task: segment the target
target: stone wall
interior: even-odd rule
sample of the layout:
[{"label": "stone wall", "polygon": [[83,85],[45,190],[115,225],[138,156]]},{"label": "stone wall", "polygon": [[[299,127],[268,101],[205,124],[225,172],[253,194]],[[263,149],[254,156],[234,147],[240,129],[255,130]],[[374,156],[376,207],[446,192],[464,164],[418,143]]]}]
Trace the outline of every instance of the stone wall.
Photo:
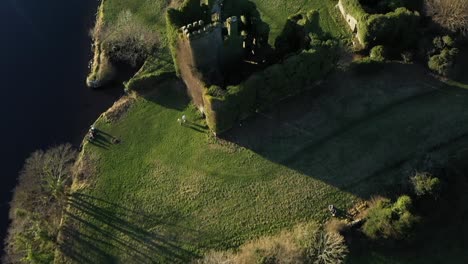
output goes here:
[{"label": "stone wall", "polygon": [[360,38],[358,32],[358,20],[347,12],[342,2],[344,0],[339,0],[338,5],[337,5],[343,17],[346,21],[353,33],[356,34],[357,38],[362,45],[363,41]]},{"label": "stone wall", "polygon": [[220,72],[219,70],[221,62],[221,54],[223,46],[223,40],[221,24],[219,23],[214,23],[206,26],[191,33],[186,37],[190,47],[193,58],[194,67],[208,79],[214,79],[219,78]]}]

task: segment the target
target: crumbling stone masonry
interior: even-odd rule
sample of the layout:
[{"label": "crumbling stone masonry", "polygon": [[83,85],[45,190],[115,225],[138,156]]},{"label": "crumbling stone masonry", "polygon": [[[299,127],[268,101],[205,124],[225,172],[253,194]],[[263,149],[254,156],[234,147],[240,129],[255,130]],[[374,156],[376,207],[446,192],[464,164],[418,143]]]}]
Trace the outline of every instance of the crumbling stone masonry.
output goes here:
[{"label": "crumbling stone masonry", "polygon": [[359,28],[358,27],[358,20],[350,14],[347,11],[343,4],[343,0],[339,0],[338,5],[337,5],[342,15],[346,21],[352,31],[356,36],[358,40],[362,45],[363,41],[358,33]]},{"label": "crumbling stone masonry", "polygon": [[[182,26],[179,31],[177,64],[182,78],[188,87],[189,93],[196,105],[203,110],[203,95],[206,84],[210,82],[222,81],[222,71],[224,64],[228,63],[227,60],[230,50],[234,50],[232,43],[238,43],[229,40],[239,37],[238,17],[228,17],[224,23],[220,21],[222,18],[222,0],[202,0],[200,4],[208,6],[211,11],[211,22],[206,22],[201,20]],[[238,45],[242,48],[242,42]],[[227,34],[223,33],[224,30]]]}]

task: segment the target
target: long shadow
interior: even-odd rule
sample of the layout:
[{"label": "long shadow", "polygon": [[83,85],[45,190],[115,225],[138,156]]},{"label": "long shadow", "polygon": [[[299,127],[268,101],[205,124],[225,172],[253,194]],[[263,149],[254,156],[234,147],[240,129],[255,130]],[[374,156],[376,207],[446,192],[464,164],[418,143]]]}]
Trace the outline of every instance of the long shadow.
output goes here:
[{"label": "long shadow", "polygon": [[151,84],[149,89],[142,91],[143,97],[148,100],[170,109],[174,109],[179,111],[183,111],[187,106],[191,102],[185,85],[182,80],[178,79],[174,77],[169,78],[165,81],[161,82],[158,80],[153,84]]},{"label": "long shadow", "polygon": [[191,129],[198,132],[202,133],[206,133],[208,132],[208,128],[207,126],[203,126],[196,123],[195,122],[187,121],[183,126]]},{"label": "long shadow", "polygon": [[[179,246],[171,236],[148,230],[153,230],[159,226],[170,226],[171,224],[166,222],[161,218],[130,210],[114,203],[105,201],[85,194],[76,193],[68,198],[69,208],[67,212],[67,223],[62,230],[63,242],[59,247],[64,255],[78,263],[111,263],[120,262],[143,263],[158,263],[167,261],[186,262],[197,255]],[[195,237],[200,235],[196,231],[177,226],[173,227]]]},{"label": "long shadow", "polygon": [[377,75],[358,77],[349,72],[338,72],[315,91],[307,92],[297,97],[287,99],[271,109],[256,115],[243,123],[243,127],[236,127],[221,137],[249,149],[274,162],[363,198],[368,198],[392,186],[396,186],[408,180],[406,168],[414,166],[429,153],[447,150],[455,144],[460,144],[468,137],[468,126],[463,122],[468,116],[468,108],[465,103],[468,99],[468,91],[449,86],[429,76],[417,66],[396,64],[386,65],[385,70]]}]

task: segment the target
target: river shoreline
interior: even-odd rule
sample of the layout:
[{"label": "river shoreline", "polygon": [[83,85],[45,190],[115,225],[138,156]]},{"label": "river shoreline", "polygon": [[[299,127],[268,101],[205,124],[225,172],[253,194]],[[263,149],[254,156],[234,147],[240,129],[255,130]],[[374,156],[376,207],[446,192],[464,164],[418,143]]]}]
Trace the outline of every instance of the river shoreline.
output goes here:
[{"label": "river shoreline", "polygon": [[[0,4],[0,20],[5,28],[5,36],[12,40],[0,44],[3,59],[0,65],[4,87],[6,88],[8,100],[0,106],[6,126],[0,133],[2,138],[7,139],[3,145],[4,151],[9,154],[3,160],[5,167],[2,185],[0,236],[3,241],[10,226],[8,214],[10,210],[9,206],[18,174],[26,158],[34,151],[69,142],[76,147],[80,145],[90,125],[123,94],[123,85],[112,83],[98,90],[88,89],[85,84],[89,60],[91,56],[89,30],[95,22],[99,2],[91,0],[68,2],[53,0],[46,4],[26,1],[13,3],[9,1]],[[31,50],[31,43],[36,47]],[[4,255],[3,246],[0,254]]]}]

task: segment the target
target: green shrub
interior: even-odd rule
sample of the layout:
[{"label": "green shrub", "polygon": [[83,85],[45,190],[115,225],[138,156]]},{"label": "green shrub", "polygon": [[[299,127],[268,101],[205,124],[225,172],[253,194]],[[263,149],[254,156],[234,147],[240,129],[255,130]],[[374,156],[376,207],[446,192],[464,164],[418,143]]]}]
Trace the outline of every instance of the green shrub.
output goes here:
[{"label": "green shrub", "polygon": [[418,221],[418,217],[414,216],[410,211],[412,204],[411,198],[405,195],[398,198],[398,199],[393,205],[389,199],[383,198],[377,199],[372,202],[372,204],[368,210],[366,220],[362,228],[364,234],[373,239],[382,238],[401,239],[407,236],[414,224]]},{"label": "green shrub", "polygon": [[436,196],[438,195],[440,191],[441,183],[439,179],[435,177],[434,177],[428,173],[416,173],[412,178],[411,176],[411,181],[414,191],[417,196]]},{"label": "green shrub", "polygon": [[225,96],[226,92],[225,90],[224,90],[220,87],[216,85],[213,85],[209,87],[207,91],[207,94],[211,96],[220,98]]},{"label": "green shrub", "polygon": [[430,57],[428,64],[428,67],[435,72],[443,76],[448,77],[452,75],[453,73],[455,62],[459,52],[460,51],[456,48],[445,48],[440,52],[442,53]]},{"label": "green shrub", "polygon": [[370,54],[370,58],[376,61],[385,61],[386,53],[385,55],[385,50],[384,46],[380,45],[379,45],[372,48]]},{"label": "green shrub", "polygon": [[394,11],[386,14],[375,14],[368,16],[365,22],[360,22],[360,38],[365,46],[383,45],[392,47],[399,50],[413,46],[416,42],[418,38],[419,16],[418,12],[412,12],[404,8],[399,8]]},{"label": "green shrub", "polygon": [[447,35],[445,36],[443,36],[442,39],[444,43],[447,47],[454,47],[455,42],[452,37],[451,37]]},{"label": "green shrub", "polygon": [[275,41],[275,48],[278,54],[283,56],[289,53],[293,53],[298,51],[302,49],[306,49],[308,44],[308,38],[309,33],[313,33],[317,36],[322,33],[319,23],[319,12],[315,10],[312,10],[306,13],[299,13],[289,17],[281,33]]},{"label": "green shrub", "polygon": [[[419,21],[419,13],[410,11],[404,7],[404,2],[397,0],[392,0],[380,1],[382,4],[374,3],[380,5],[384,10],[380,10],[383,14],[368,14],[363,8],[359,0],[342,0],[343,5],[347,12],[355,18],[358,22],[358,37],[364,47],[379,45],[391,46],[399,50],[409,47],[415,44],[417,37]],[[387,11],[391,11],[392,12],[384,13]]]}]

